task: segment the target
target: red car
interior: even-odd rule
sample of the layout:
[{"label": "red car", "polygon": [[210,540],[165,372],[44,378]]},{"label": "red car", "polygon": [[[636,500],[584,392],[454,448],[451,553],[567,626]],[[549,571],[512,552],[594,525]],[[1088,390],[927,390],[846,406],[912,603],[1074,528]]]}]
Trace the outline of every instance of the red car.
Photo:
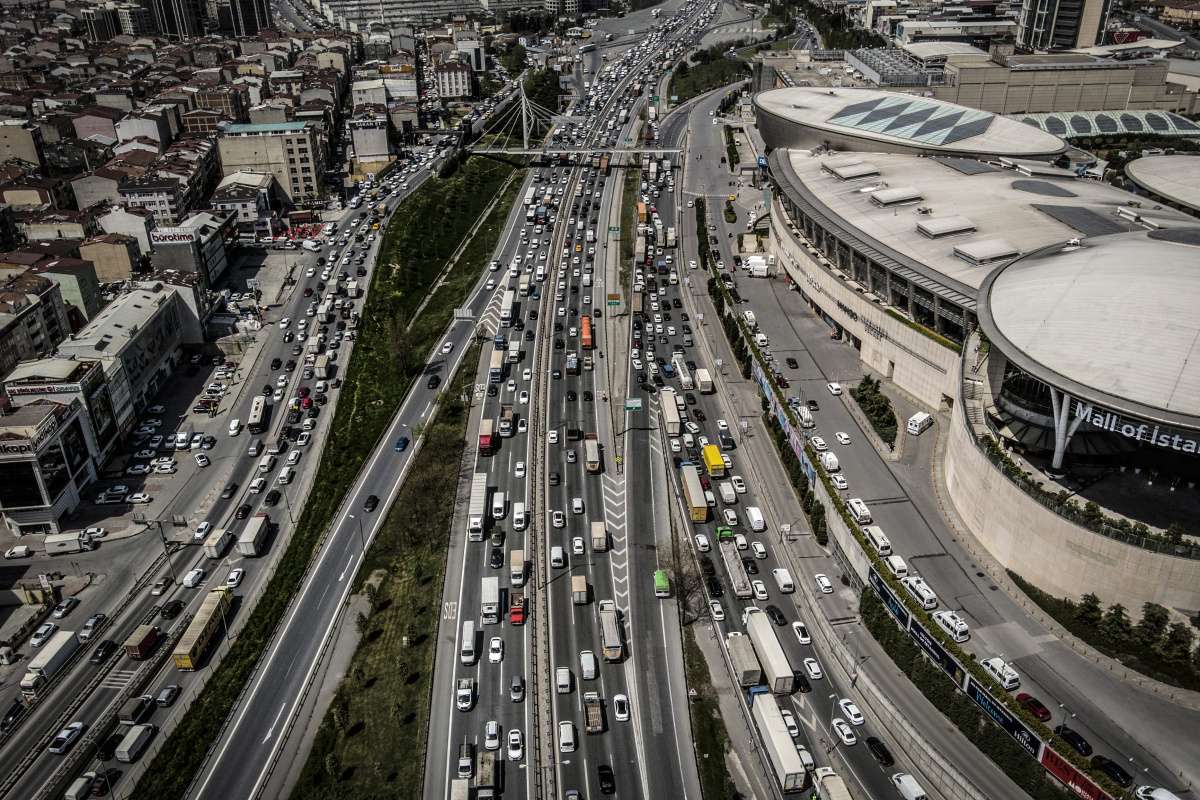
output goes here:
[{"label": "red car", "polygon": [[1016,695],[1017,702],[1024,706],[1028,711],[1040,721],[1044,723],[1051,719],[1051,713],[1047,707],[1038,699],[1027,693],[1022,692]]}]

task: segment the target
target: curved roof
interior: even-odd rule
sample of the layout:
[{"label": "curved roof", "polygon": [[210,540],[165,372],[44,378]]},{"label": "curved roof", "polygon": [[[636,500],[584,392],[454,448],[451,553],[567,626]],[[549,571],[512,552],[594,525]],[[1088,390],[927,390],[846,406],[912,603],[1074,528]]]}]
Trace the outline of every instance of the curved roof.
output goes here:
[{"label": "curved roof", "polygon": [[1090,238],[1080,247],[1054,245],[998,268],[989,275],[980,291],[979,323],[994,345],[1018,366],[1048,384],[1119,413],[1174,426],[1200,429],[1200,319],[1194,303],[1200,295],[1200,227],[1185,227]]},{"label": "curved roof", "polygon": [[1160,197],[1191,209],[1200,211],[1200,156],[1190,155],[1163,155],[1142,157],[1128,163],[1125,168],[1126,175],[1138,185]]},{"label": "curved roof", "polygon": [[1032,113],[1012,116],[1028,125],[1067,139],[1081,137],[1133,134],[1152,134],[1162,136],[1195,136],[1200,134],[1200,125],[1177,114],[1170,112],[1154,110],[1120,110],[1116,111],[1089,111]]},{"label": "curved roof", "polygon": [[766,91],[755,96],[754,101],[760,111],[797,125],[892,147],[911,148],[915,152],[955,154],[986,154],[1030,157],[1061,153],[1066,146],[1058,137],[1044,132],[1035,133],[1019,122],[987,112],[916,95],[862,88],[833,88],[795,87]]}]

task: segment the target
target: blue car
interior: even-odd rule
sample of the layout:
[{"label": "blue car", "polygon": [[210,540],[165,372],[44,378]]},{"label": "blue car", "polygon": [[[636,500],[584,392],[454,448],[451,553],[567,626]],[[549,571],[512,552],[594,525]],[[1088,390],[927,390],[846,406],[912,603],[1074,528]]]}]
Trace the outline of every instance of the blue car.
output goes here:
[{"label": "blue car", "polygon": [[409,438],[405,436],[401,436],[396,440],[394,447],[395,452],[399,453],[405,451],[409,444]]}]

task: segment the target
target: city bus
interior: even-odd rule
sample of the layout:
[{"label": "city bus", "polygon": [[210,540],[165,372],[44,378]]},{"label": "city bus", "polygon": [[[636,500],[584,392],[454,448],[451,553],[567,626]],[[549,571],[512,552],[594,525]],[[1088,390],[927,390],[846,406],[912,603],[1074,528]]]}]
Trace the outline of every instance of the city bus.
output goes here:
[{"label": "city bus", "polygon": [[177,669],[191,671],[196,670],[210,646],[218,629],[224,624],[224,616],[232,602],[232,591],[225,586],[210,591],[203,601],[199,609],[173,651],[173,660]]},{"label": "city bus", "polygon": [[580,317],[580,332],[581,348],[584,350],[590,350],[594,348],[594,344],[592,326],[592,320],[590,316],[584,315]]},{"label": "city bus", "polygon": [[500,313],[500,319],[502,326],[506,328],[511,327],[513,320],[513,315],[515,300],[515,291],[511,289],[507,289],[503,297]]},{"label": "city bus", "polygon": [[524,199],[523,205],[526,207],[533,205],[536,191],[537,191],[535,187],[531,187],[527,189]]},{"label": "city bus", "polygon": [[252,434],[260,434],[265,430],[267,423],[267,398],[262,395],[256,395],[253,399],[250,412],[247,423],[247,429]]},{"label": "city bus", "polygon": [[655,596],[659,598],[665,598],[670,596],[670,582],[665,570],[659,569],[654,572],[654,584]]}]

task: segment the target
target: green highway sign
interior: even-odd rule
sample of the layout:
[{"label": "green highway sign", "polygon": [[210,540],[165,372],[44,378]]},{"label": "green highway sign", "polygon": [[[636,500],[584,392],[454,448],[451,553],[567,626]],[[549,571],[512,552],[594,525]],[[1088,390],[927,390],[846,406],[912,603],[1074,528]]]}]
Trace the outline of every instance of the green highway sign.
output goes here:
[{"label": "green highway sign", "polygon": [[627,398],[624,405],[624,410],[629,411],[640,411],[642,408],[642,398]]},{"label": "green highway sign", "polygon": [[609,228],[609,232],[619,232],[620,230],[619,226],[610,226]]},{"label": "green highway sign", "polygon": [[616,307],[620,305],[620,300],[607,300],[607,306],[612,307]]}]

